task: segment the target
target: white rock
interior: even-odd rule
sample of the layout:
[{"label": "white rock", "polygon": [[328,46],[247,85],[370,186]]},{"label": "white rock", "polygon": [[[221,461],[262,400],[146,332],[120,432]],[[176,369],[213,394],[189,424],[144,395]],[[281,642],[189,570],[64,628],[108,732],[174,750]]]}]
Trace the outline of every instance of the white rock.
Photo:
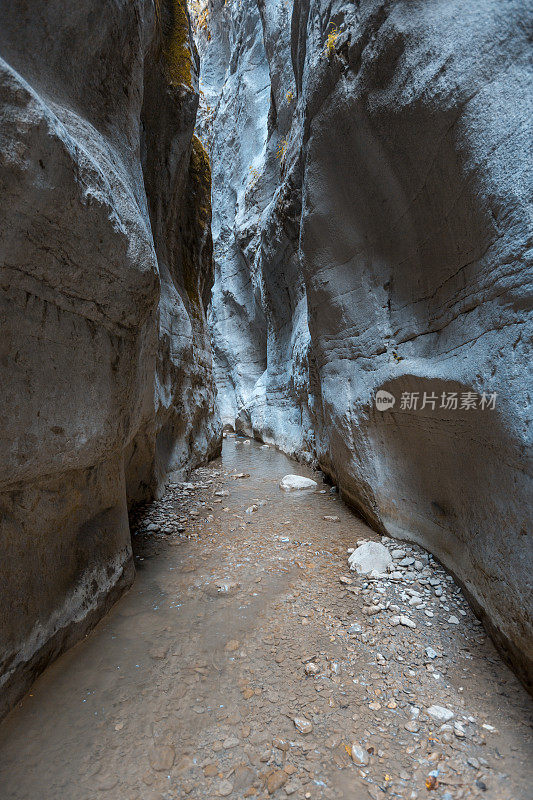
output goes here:
[{"label": "white rock", "polygon": [[452,615],[448,618],[448,623],[457,625],[458,623],[459,625],[459,620],[456,616]]},{"label": "white rock", "polygon": [[301,734],[305,735],[309,733],[313,730],[313,726],[311,722],[305,718],[296,717],[293,720],[294,725]]},{"label": "white rock", "polygon": [[406,551],[402,549],[395,549],[393,550],[392,550],[391,554],[394,559],[401,559],[405,557],[406,555]]},{"label": "white rock", "polygon": [[363,766],[368,765],[369,761],[369,757],[367,752],[361,746],[356,743],[352,743],[351,748],[351,755],[353,762],[359,765]]},{"label": "white rock", "polygon": [[411,629],[416,628],[416,623],[413,621],[408,617],[404,615],[400,615],[399,620],[400,624],[406,627],[413,628]]},{"label": "white rock", "polygon": [[445,723],[454,717],[454,712],[444,707],[437,705],[432,705],[427,709],[427,713],[434,719],[439,722]]},{"label": "white rock", "polygon": [[293,491],[311,489],[315,489],[318,485],[314,480],[296,475],[285,475],[279,485],[282,490],[287,491]]},{"label": "white rock", "polygon": [[388,567],[392,562],[392,559],[388,549],[378,542],[368,542],[358,547],[349,557],[348,562],[351,569],[361,574],[365,574],[386,575]]}]

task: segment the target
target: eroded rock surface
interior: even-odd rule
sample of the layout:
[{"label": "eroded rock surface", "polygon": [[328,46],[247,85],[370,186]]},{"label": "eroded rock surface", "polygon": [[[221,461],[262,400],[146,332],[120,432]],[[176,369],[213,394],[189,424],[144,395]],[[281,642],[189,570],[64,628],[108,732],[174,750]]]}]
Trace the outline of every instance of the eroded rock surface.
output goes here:
[{"label": "eroded rock surface", "polygon": [[[202,63],[202,136],[209,140],[215,169],[213,226],[216,272],[211,318],[223,421],[310,461],[314,457],[376,530],[424,544],[459,577],[474,605],[525,681],[531,682],[533,664],[530,427],[531,264],[529,256],[531,162],[530,139],[531,98],[527,9],[519,2],[438,3],[298,0],[291,4],[245,0],[238,4],[213,0],[196,20]],[[380,389],[394,396],[396,405],[382,412],[373,401]],[[487,401],[496,392],[494,408]]]},{"label": "eroded rock surface", "polygon": [[198,140],[191,143],[197,107],[197,60],[184,1],[176,0],[67,3],[62,0],[0,3],[0,297],[2,321],[1,368],[0,538],[1,544],[0,713],[12,704],[36,674],[51,658],[82,635],[132,580],[133,571],[127,510],[130,504],[156,495],[168,473],[201,462],[218,449],[219,438],[204,309],[212,280],[209,162]]}]

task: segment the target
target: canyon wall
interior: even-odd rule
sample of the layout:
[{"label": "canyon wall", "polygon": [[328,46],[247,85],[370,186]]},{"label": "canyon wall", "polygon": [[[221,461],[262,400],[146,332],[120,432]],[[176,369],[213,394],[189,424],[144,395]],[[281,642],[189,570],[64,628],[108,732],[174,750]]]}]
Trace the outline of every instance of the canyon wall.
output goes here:
[{"label": "canyon wall", "polygon": [[[347,499],[376,530],[426,546],[459,578],[478,614],[526,684],[533,679],[531,496],[531,125],[530,16],[518,0],[424,2],[417,0],[295,0],[284,4],[270,0],[212,1],[195,5],[196,37],[202,60],[200,134],[207,141],[213,161],[213,223],[215,279],[210,317],[222,421],[307,460],[316,459]],[[376,408],[376,393],[382,389],[394,398],[394,406]]]},{"label": "canyon wall", "polygon": [[12,705],[43,666],[87,631],[134,578],[127,507],[158,494],[166,478],[213,456],[221,445],[205,313],[213,278],[209,160],[199,140],[193,137],[198,99],[198,56],[192,40],[185,0],[91,0],[87,2],[0,0],[0,302],[1,306],[0,515],[0,714]]}]

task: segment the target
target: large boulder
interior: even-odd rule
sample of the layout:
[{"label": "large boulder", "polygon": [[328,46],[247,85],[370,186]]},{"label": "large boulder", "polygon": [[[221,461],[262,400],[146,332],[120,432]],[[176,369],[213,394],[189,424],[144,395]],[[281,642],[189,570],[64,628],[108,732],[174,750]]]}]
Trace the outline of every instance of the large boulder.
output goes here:
[{"label": "large boulder", "polygon": [[38,0],[30,4],[18,0],[0,3],[0,297],[3,334],[0,357],[2,390],[0,467],[0,713],[10,706],[49,660],[85,633],[133,579],[128,505],[158,493],[167,472],[198,462],[215,451],[219,442],[204,309],[212,279],[208,164],[199,144],[191,145],[197,104],[197,61],[184,2],[137,0],[70,2],[63,0]]}]

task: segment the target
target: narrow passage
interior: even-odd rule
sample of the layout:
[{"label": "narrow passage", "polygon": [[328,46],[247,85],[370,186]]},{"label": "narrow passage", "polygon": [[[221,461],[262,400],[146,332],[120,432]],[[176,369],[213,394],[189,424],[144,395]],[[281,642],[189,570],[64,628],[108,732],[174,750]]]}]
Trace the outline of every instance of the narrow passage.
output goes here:
[{"label": "narrow passage", "polygon": [[[451,578],[422,549],[384,540],[396,563],[395,577],[370,579],[348,570],[348,550],[362,540],[380,540],[317,475],[270,447],[228,436],[220,459],[194,473],[190,483],[171,486],[163,499],[142,510],[135,522],[136,580],[131,590],[84,641],[53,663],[0,728],[0,796],[18,800],[150,800],[234,798],[416,798],[520,800],[531,797],[531,700],[499,657]],[[288,472],[316,478],[318,491],[284,493],[278,485]]]}]

